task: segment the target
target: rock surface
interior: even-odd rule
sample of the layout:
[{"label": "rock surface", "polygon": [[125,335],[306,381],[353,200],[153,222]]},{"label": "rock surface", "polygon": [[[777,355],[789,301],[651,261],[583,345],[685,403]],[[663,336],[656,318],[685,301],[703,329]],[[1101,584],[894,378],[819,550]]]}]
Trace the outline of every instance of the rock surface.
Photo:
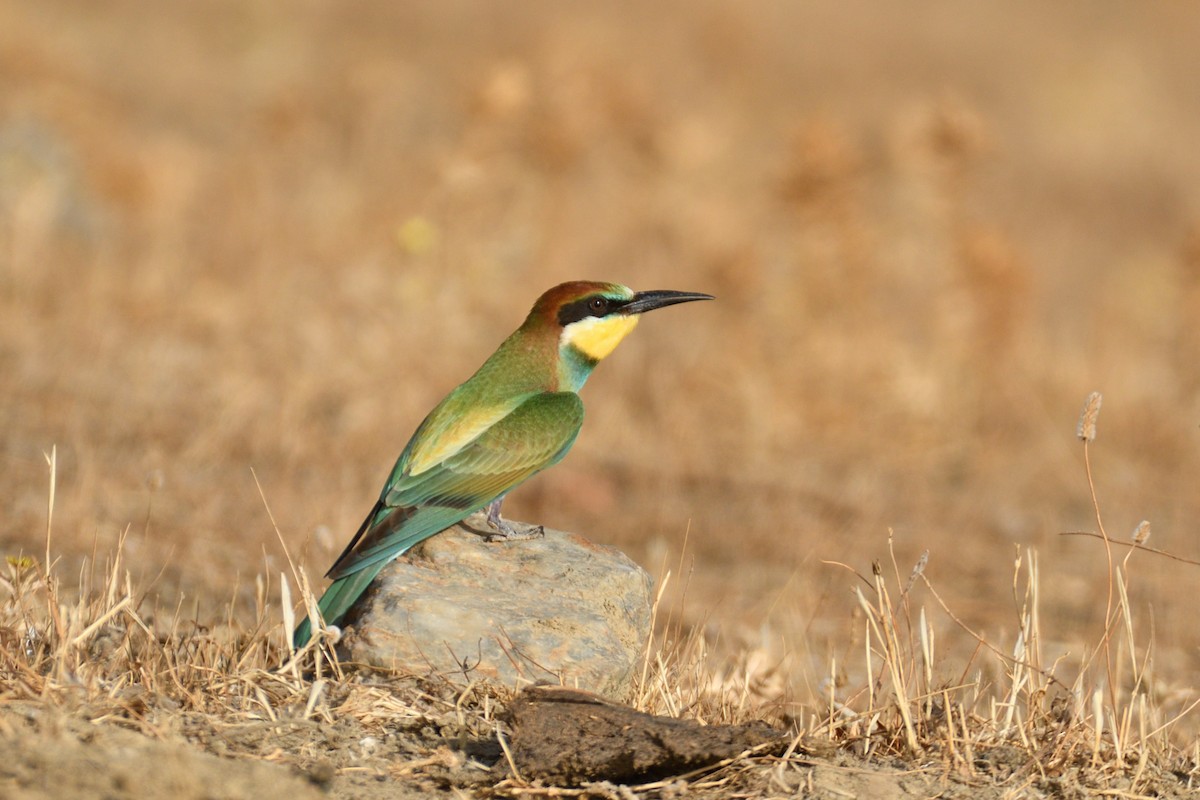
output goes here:
[{"label": "rock surface", "polygon": [[615,548],[595,544],[578,535],[546,529],[543,537],[512,541],[487,542],[482,534],[491,532],[479,514],[430,539],[384,568],[365,597],[342,646],[352,660],[381,668],[420,673],[435,672],[462,683],[481,678],[516,687],[547,680],[619,699],[627,697],[641,662],[651,623],[651,580],[648,574]]}]

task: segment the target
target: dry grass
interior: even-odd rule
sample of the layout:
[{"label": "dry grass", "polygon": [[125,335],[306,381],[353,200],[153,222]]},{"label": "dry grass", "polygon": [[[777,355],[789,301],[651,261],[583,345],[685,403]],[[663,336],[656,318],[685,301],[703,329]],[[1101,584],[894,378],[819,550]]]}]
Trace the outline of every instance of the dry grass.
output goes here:
[{"label": "dry grass", "polygon": [[[770,706],[799,727],[887,754],[944,738],[970,774],[972,749],[1048,741],[1030,731],[1101,730],[1099,754],[1115,777],[1151,746],[1190,748],[1199,726],[1185,710],[1200,679],[1200,632],[1194,617],[1200,394],[1200,106],[1193,91],[1200,17],[1192,8],[1054,5],[963,10],[937,3],[884,10],[857,2],[745,7],[717,2],[612,5],[603,9],[532,3],[499,16],[464,2],[422,8],[364,1],[352,13],[309,4],[282,17],[269,3],[117,1],[100,13],[75,2],[0,2],[0,483],[0,554],[41,564],[7,574],[23,599],[6,630],[32,622],[43,637],[10,668],[40,696],[59,670],[105,671],[196,710],[237,700],[262,715],[254,686],[302,722],[366,689],[334,679],[318,690],[272,670],[284,548],[313,576],[340,551],[416,421],[514,327],[537,292],[562,279],[586,277],[716,293],[719,302],[650,317],[587,386],[588,423],[569,459],[512,496],[510,513],[617,545],[642,564],[672,566],[643,705],[720,719]],[[1104,389],[1106,430],[1083,450],[1072,447],[1069,422],[1090,389]],[[167,666],[195,682],[206,663],[265,673],[189,700]],[[84,658],[111,626],[87,630],[123,601],[115,665]],[[52,548],[45,549],[45,453],[58,448]],[[1128,530],[1151,519],[1154,545],[1060,534]],[[659,697],[650,678],[666,669],[692,694]]]},{"label": "dry grass", "polygon": [[[848,681],[844,666],[831,659],[826,675],[798,675],[795,662],[769,663],[762,652],[746,652],[732,668],[714,671],[702,637],[668,638],[671,645],[654,656],[654,679],[643,684],[639,704],[667,714],[695,714],[711,722],[740,720],[770,711],[791,721],[798,731],[794,747],[801,753],[816,740],[829,740],[865,756],[929,765],[964,778],[1002,783],[1009,793],[1059,791],[1082,786],[1121,796],[1154,796],[1194,790],[1200,782],[1200,739],[1196,738],[1199,697],[1194,689],[1174,686],[1155,669],[1153,626],[1130,606],[1131,574],[1136,558],[1177,557],[1145,547],[1150,524],[1139,523],[1128,542],[1112,542],[1105,533],[1087,449],[1095,439],[1100,395],[1091,395],[1080,418],[1079,437],[1085,450],[1086,478],[1109,565],[1103,629],[1084,651],[1052,657],[1049,652],[1062,633],[1044,626],[1040,594],[1043,579],[1036,550],[1016,550],[1011,583],[1016,635],[1009,641],[989,641],[958,618],[926,575],[928,552],[904,575],[893,555],[887,564],[875,562],[870,576],[855,575],[865,682]],[[924,585],[938,615],[944,615],[978,644],[971,658],[962,662],[938,658],[935,629],[925,608],[914,599]],[[805,703],[788,703],[789,688],[804,685],[820,687]],[[1113,546],[1125,548],[1123,557],[1113,560]],[[786,760],[773,768],[786,775]],[[803,759],[791,772],[802,773]]]},{"label": "dry grass", "polygon": [[[457,782],[477,796],[529,797],[718,795],[747,780],[792,792],[801,789],[816,759],[846,750],[868,763],[909,764],[943,784],[1001,788],[1008,795],[1085,789],[1123,796],[1182,796],[1200,784],[1200,740],[1193,739],[1199,699],[1193,691],[1169,692],[1153,669],[1154,642],[1129,602],[1131,563],[1149,535],[1146,523],[1137,527],[1123,557],[1110,563],[1104,627],[1094,645],[1081,653],[1049,660],[1039,598],[1042,579],[1036,551],[1017,551],[1012,582],[1017,631],[1013,641],[991,642],[961,622],[925,575],[928,553],[904,576],[893,555],[888,564],[875,563],[870,576],[854,575],[866,682],[848,682],[843,665],[831,660],[827,674],[803,674],[796,663],[770,663],[749,650],[722,666],[699,631],[682,629],[676,610],[663,607],[670,574],[663,575],[655,607],[658,635],[649,642],[633,705],[643,710],[712,723],[769,719],[788,726],[795,739],[782,757],[756,750],[688,775],[622,789],[606,785],[562,789],[488,774],[484,765],[449,753],[445,741],[493,740],[507,746],[500,712],[512,692],[478,683],[461,689],[434,676],[385,677],[349,672],[316,639],[300,652],[290,650],[293,606],[274,607],[267,577],[256,579],[256,610],[249,622],[234,615],[207,624],[182,612],[147,614],[125,566],[123,541],[100,568],[91,560],[75,585],[63,586],[51,559],[57,454],[48,456],[49,478],[45,563],[29,556],[9,557],[0,584],[0,704],[66,707],[94,724],[116,724],[161,738],[165,719],[191,719],[187,736],[210,748],[252,725],[278,743],[265,758],[305,771],[317,781],[333,785],[337,772],[311,737],[280,735],[353,721],[357,735],[372,737],[437,723],[442,729],[435,744],[412,735],[412,759],[343,767],[410,781],[437,776],[442,784]],[[964,663],[940,660],[934,627],[915,597],[922,585],[941,612],[977,642],[976,653]],[[1080,438],[1085,449],[1094,441],[1098,397],[1085,408]],[[794,688],[819,685],[821,696],[797,702]],[[475,769],[469,779],[461,777],[464,763]],[[305,605],[316,602],[305,588]]]}]

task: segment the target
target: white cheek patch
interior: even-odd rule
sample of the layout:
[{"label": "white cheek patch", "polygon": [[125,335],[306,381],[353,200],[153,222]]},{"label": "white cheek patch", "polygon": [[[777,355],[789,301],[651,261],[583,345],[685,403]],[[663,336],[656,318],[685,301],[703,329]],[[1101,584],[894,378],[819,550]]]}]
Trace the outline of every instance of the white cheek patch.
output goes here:
[{"label": "white cheek patch", "polygon": [[560,340],[560,345],[570,344],[590,358],[598,361],[609,355],[626,335],[637,325],[639,317],[635,315],[614,314],[604,317],[588,317],[570,324],[563,329]]}]

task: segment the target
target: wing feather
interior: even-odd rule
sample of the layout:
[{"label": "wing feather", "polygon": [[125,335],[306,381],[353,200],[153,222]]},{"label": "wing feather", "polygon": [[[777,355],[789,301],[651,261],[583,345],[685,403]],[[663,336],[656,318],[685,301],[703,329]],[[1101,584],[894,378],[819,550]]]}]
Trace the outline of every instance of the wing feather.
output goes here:
[{"label": "wing feather", "polygon": [[510,402],[494,405],[469,405],[462,409],[455,407],[464,404],[453,394],[436,409],[417,431],[401,459],[400,465],[406,474],[412,476],[420,475],[460,452],[489,429],[514,411],[527,397],[518,396]]},{"label": "wing feather", "polygon": [[441,449],[449,455],[419,471],[405,470],[394,476],[356,538],[328,574],[336,579],[400,555],[412,546],[465,518],[563,457],[573,443],[582,424],[583,408],[579,396],[572,392],[546,392],[525,397],[511,411],[477,433],[473,439],[453,447],[443,444]]}]

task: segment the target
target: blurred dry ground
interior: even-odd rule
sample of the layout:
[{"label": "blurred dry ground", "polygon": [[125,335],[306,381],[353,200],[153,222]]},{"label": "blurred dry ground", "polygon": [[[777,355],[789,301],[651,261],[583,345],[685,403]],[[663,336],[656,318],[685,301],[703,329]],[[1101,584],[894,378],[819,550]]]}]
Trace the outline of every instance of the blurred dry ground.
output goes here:
[{"label": "blurred dry ground", "polygon": [[[1038,550],[1044,634],[1076,664],[1102,630],[1108,569],[1100,542],[1058,533],[1097,529],[1074,425],[1085,395],[1097,389],[1106,397],[1091,455],[1106,529],[1118,539],[1149,518],[1155,547],[1200,558],[1200,95],[1200,10],[1185,4],[714,3],[555,3],[85,2],[0,0],[0,551],[43,553],[48,479],[43,453],[58,447],[52,550],[72,569],[128,532],[127,557],[154,602],[212,613],[287,567],[264,497],[291,553],[319,575],[358,525],[414,425],[515,327],[543,288],[578,277],[717,294],[718,302],[657,312],[599,369],[584,392],[589,418],[570,457],[511,496],[507,513],[618,545],[651,570],[671,566],[685,623],[706,626],[720,651],[757,651],[819,677],[834,658],[861,683],[861,630],[850,572],[887,558],[889,529],[902,573],[930,551],[925,574],[964,622],[1000,641],[1015,625],[1012,564],[1019,547]],[[1200,677],[1194,567],[1139,553],[1131,560],[1132,606],[1154,650],[1155,691],[1186,695]],[[976,645],[915,586],[913,602],[928,606],[952,680]]]}]

